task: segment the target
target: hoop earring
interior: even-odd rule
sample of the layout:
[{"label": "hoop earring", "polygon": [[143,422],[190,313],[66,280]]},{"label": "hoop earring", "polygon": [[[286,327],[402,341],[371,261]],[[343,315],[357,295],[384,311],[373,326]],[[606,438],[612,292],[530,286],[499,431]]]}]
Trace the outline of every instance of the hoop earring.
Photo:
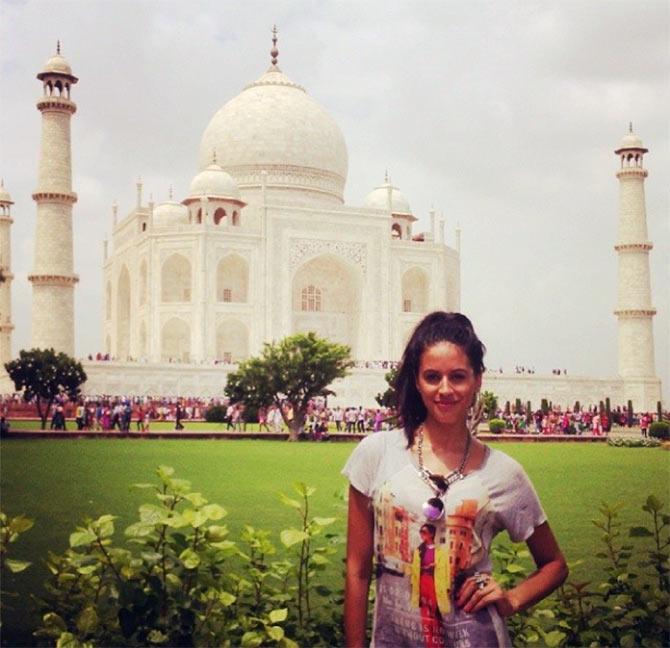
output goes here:
[{"label": "hoop earring", "polygon": [[479,392],[478,391],[473,402],[467,413],[466,426],[470,434],[473,436],[477,436],[477,429],[479,424],[483,418],[484,412],[484,403]]}]

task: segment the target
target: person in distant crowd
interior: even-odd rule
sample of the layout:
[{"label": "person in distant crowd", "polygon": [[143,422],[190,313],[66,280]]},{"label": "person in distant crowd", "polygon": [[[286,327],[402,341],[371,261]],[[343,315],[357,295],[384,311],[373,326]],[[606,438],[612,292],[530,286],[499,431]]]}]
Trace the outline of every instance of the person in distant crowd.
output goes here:
[{"label": "person in distant crowd", "polygon": [[182,423],[183,414],[183,410],[180,402],[178,402],[176,406],[175,415],[175,430],[183,430],[184,426]]},{"label": "person in distant crowd", "polygon": [[355,426],[357,417],[355,408],[350,407],[345,411],[346,429],[346,433],[353,433]]},{"label": "person in distant crowd", "polygon": [[273,405],[270,410],[268,416],[269,422],[272,427],[272,431],[277,434],[281,433],[282,429],[283,419],[280,407]]},{"label": "person in distant crowd", "polygon": [[356,431],[359,433],[365,433],[365,427],[366,413],[362,406],[359,406],[358,410],[356,414]]},{"label": "person in distant crowd", "polygon": [[235,429],[235,420],[236,405],[231,402],[228,406],[226,410],[226,430]]},{"label": "person in distant crowd", "polygon": [[651,414],[644,412],[640,418],[640,428],[641,434],[644,438],[648,437],[648,432],[651,421]]},{"label": "person in distant crowd", "polygon": [[145,411],[144,407],[140,405],[136,411],[136,431],[140,432],[144,432],[144,423]]},{"label": "person in distant crowd", "polygon": [[270,432],[270,428],[269,428],[267,420],[268,410],[264,407],[260,407],[258,410],[258,415],[259,431],[263,431]]},{"label": "person in distant crowd", "polygon": [[378,408],[375,413],[374,417],[373,426],[373,432],[377,433],[381,431],[383,419],[383,415],[380,409]]},{"label": "person in distant crowd", "polygon": [[592,435],[597,436],[602,435],[602,426],[601,417],[596,413],[592,416],[591,425],[591,429]]},{"label": "person in distant crowd", "polygon": [[4,414],[0,417],[0,437],[3,437],[7,436],[10,430],[10,424],[7,420]]},{"label": "person in distant crowd", "polygon": [[332,413],[332,419],[335,424],[336,430],[338,433],[342,431],[343,415],[343,411],[340,406],[336,406]]},{"label": "person in distant crowd", "polygon": [[77,427],[79,431],[83,430],[85,422],[85,409],[82,401],[78,401],[75,411],[75,420]]}]

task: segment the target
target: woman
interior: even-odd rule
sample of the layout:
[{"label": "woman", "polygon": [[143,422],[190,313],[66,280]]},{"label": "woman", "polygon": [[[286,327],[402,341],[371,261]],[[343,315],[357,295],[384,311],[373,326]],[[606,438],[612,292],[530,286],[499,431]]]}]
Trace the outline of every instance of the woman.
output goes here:
[{"label": "woman", "polygon": [[[397,406],[404,428],[367,436],[354,450],[343,471],[350,481],[345,608],[346,645],[353,648],[366,645],[367,600],[373,562],[376,558],[376,600],[372,644],[379,646],[508,646],[510,641],[503,619],[538,602],[561,584],[567,576],[567,567],[536,494],[521,466],[501,451],[490,449],[471,435],[477,417],[470,417],[482,382],[484,349],[466,316],[455,313],[434,312],[422,320],[408,342],[396,380]],[[525,541],[537,565],[536,571],[513,589],[503,590],[491,575],[489,550],[493,537],[505,528],[514,542]],[[425,523],[434,527],[434,555],[446,554],[441,578],[434,577],[435,597],[417,596],[412,577],[416,551],[425,539]]]}]

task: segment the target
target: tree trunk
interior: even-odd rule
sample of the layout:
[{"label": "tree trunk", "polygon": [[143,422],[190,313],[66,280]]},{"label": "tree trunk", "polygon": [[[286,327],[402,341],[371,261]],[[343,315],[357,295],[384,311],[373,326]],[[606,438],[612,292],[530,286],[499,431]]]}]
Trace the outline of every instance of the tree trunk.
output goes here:
[{"label": "tree trunk", "polygon": [[293,414],[293,418],[288,426],[289,431],[288,441],[297,441],[299,438],[299,434],[303,431],[305,419],[305,413],[298,411],[294,407]]}]

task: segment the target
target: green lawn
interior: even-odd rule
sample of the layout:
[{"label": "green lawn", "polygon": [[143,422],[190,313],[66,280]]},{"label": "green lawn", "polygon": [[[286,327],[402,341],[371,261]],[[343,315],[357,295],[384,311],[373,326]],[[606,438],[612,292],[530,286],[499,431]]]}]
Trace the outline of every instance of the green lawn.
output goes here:
[{"label": "green lawn", "polygon": [[[277,531],[293,523],[294,511],[278,503],[277,491],[290,492],[292,482],[299,479],[317,488],[313,501],[315,515],[340,515],[339,529],[344,531],[343,503],[334,496],[346,486],[338,471],[353,448],[352,443],[288,443],[279,441],[155,440],[80,439],[63,441],[43,439],[19,440],[3,440],[0,446],[2,510],[11,515],[23,513],[36,519],[36,524],[13,548],[17,558],[31,560],[35,563],[29,570],[3,583],[3,589],[20,589],[23,598],[30,591],[36,591],[47,575],[43,560],[47,550],[64,551],[69,534],[84,515],[118,514],[117,528],[122,529],[133,520],[138,505],[147,500],[148,492],[129,490],[130,483],[152,481],[154,468],[161,463],[173,466],[178,477],[186,478],[211,501],[222,505],[229,511],[227,522],[234,534],[244,523]],[[632,449],[612,448],[602,444],[501,443],[497,446],[523,463],[539,494],[568,561],[585,560],[573,569],[572,578],[591,581],[603,572],[589,557],[599,550],[599,533],[591,523],[601,500],[626,503],[621,517],[626,524],[641,523],[641,505],[648,494],[654,494],[667,502],[670,471],[670,454],[659,449]],[[3,643],[14,636],[18,627],[27,625],[25,611],[3,619]]]}]

